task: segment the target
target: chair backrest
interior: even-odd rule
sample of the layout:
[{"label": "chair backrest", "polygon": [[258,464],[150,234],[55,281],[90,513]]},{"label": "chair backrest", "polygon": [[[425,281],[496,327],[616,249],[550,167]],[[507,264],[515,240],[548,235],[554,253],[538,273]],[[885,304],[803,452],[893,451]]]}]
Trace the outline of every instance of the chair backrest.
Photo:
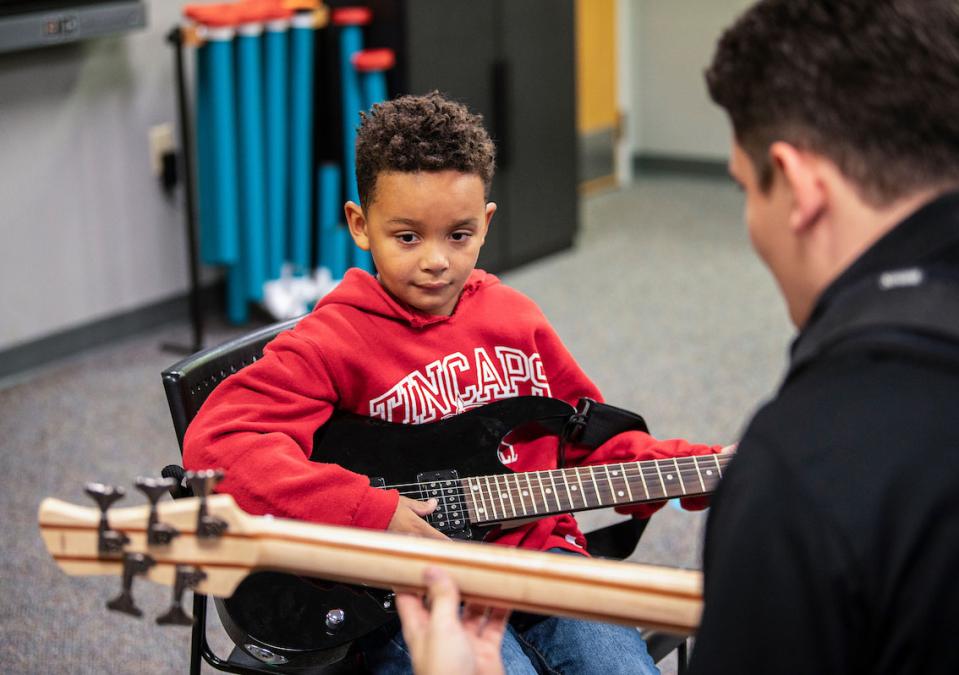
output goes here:
[{"label": "chair backrest", "polygon": [[184,437],[187,427],[214,388],[229,376],[256,361],[262,356],[264,347],[280,333],[293,327],[302,316],[270,325],[219,345],[198,352],[172,365],[161,373],[165,391],[181,452]]}]

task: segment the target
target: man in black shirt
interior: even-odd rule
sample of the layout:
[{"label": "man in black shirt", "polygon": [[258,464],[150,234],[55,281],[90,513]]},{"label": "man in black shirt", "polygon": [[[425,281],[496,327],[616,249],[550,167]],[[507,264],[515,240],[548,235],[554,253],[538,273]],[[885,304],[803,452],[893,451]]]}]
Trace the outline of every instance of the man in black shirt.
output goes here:
[{"label": "man in black shirt", "polygon": [[[745,192],[747,226],[754,246],[775,277],[799,334],[793,346],[790,369],[776,397],[755,415],[712,503],[704,548],[705,608],[690,667],[692,673],[958,673],[959,576],[959,3],[955,0],[763,0],[751,8],[723,35],[706,77],[712,97],[730,115],[734,136],[729,170]],[[434,607],[456,595],[443,578],[434,584]],[[451,634],[448,620],[435,633],[435,638]],[[420,637],[431,635],[420,620]]]},{"label": "man in black shirt", "polygon": [[729,170],[746,193],[746,219],[753,244],[777,280],[799,334],[793,346],[791,367],[779,392],[751,421],[711,508],[704,551],[705,609],[691,664],[692,673],[959,673],[959,652],[953,632],[959,620],[959,390],[959,192],[959,107],[959,5],[953,0],[770,0],[753,7],[722,37],[707,76],[711,96],[730,114],[735,140]]}]

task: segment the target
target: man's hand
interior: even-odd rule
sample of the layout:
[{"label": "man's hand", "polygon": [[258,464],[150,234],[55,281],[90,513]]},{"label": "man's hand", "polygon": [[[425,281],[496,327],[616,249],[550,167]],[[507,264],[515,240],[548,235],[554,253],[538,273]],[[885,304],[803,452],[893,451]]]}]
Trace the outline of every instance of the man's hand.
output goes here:
[{"label": "man's hand", "polygon": [[440,569],[430,567],[424,572],[429,610],[425,609],[421,596],[408,593],[397,593],[396,604],[401,620],[403,636],[410,651],[414,672],[418,675],[446,675],[450,673],[469,675],[502,675],[504,671],[501,654],[501,647],[509,611],[467,603],[459,617],[459,591],[450,577]]},{"label": "man's hand", "polygon": [[438,500],[433,499],[423,502],[400,496],[397,508],[388,526],[388,531],[412,535],[447,540],[447,537],[429,525],[423,518],[435,510]]}]

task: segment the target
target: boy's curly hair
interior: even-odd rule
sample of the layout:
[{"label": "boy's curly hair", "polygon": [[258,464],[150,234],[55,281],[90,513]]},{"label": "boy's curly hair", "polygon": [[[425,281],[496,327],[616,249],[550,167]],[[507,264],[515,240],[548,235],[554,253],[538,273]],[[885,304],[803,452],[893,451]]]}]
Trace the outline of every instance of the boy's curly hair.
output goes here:
[{"label": "boy's curly hair", "polygon": [[476,175],[482,179],[487,198],[494,173],[495,147],[483,125],[481,116],[469,112],[466,107],[434,91],[422,96],[405,96],[374,105],[369,113],[362,113],[356,141],[356,178],[361,205],[366,209],[375,197],[375,187],[378,174],[385,171],[409,172],[453,170]]}]

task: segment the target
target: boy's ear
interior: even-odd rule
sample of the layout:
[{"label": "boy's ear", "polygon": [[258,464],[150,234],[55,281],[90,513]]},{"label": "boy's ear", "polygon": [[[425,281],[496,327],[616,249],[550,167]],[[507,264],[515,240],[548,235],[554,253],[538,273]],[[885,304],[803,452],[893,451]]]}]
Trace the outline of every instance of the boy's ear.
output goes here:
[{"label": "boy's ear", "polygon": [[781,141],[771,144],[769,152],[773,164],[779,171],[791,195],[791,206],[788,219],[790,229],[797,231],[806,229],[818,221],[827,208],[828,196],[828,189],[825,178],[820,171],[821,166],[816,155],[801,150],[790,144]]},{"label": "boy's ear", "polygon": [[350,234],[357,246],[363,250],[370,251],[370,246],[366,218],[362,209],[359,205],[352,201],[347,201],[344,206],[344,211]]},{"label": "boy's ear", "polygon": [[487,233],[493,216],[497,209],[497,205],[492,202],[486,203],[485,212],[485,221],[482,233],[483,242],[485,242],[485,238]]}]

